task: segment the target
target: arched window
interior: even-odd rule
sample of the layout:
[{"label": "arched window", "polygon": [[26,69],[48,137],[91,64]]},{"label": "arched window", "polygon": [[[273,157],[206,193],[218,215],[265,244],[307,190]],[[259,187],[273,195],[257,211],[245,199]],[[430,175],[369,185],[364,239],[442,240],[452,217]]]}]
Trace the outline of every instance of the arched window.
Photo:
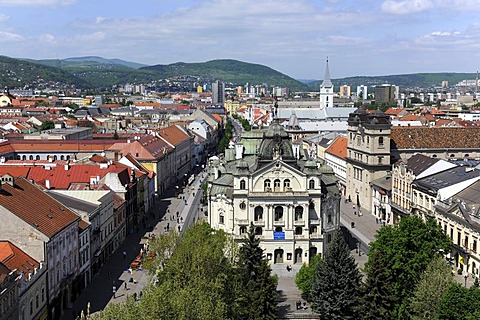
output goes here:
[{"label": "arched window", "polygon": [[247,227],[245,226],[240,226],[240,229],[239,230],[241,235],[246,234],[247,230]]},{"label": "arched window", "polygon": [[264,182],[264,187],[265,191],[271,191],[271,180],[267,179]]},{"label": "arched window", "polygon": [[277,192],[281,191],[280,188],[281,183],[279,179],[275,179],[277,180],[274,180],[274,191]]},{"label": "arched window", "polygon": [[275,232],[283,232],[283,228],[281,227],[276,227],[275,230]]},{"label": "arched window", "polygon": [[219,222],[220,224],[224,224],[224,215],[222,211],[219,215]]},{"label": "arched window", "polygon": [[40,156],[38,154],[36,157],[36,160],[40,160]]},{"label": "arched window", "polygon": [[66,157],[66,160],[70,160],[70,156],[68,154]]},{"label": "arched window", "polygon": [[302,206],[299,206],[295,207],[295,219],[296,221],[300,220],[303,220],[303,208]]},{"label": "arched window", "polygon": [[245,190],[246,188],[246,184],[245,180],[241,180],[240,183],[240,188],[241,190]]},{"label": "arched window", "polygon": [[29,160],[33,160],[33,155],[30,155],[29,158]]},{"label": "arched window", "polygon": [[290,179],[289,181],[289,179],[285,179],[284,182],[284,189],[285,191],[291,189]]},{"label": "arched window", "polygon": [[309,182],[309,187],[307,188],[311,189],[315,189],[315,183],[314,179],[310,179]]},{"label": "arched window", "polygon": [[256,206],[254,210],[254,220],[257,221],[262,221],[263,219],[263,207],[261,206]]},{"label": "arched window", "polygon": [[62,154],[60,157],[60,160],[64,160],[64,156]]},{"label": "arched window", "polygon": [[378,142],[379,147],[384,147],[384,139],[383,137],[379,137]]},{"label": "arched window", "polygon": [[26,160],[26,155],[23,155],[22,158],[22,160]]},{"label": "arched window", "polygon": [[54,162],[55,161],[57,160],[57,156],[55,154],[53,157]]},{"label": "arched window", "polygon": [[274,216],[274,220],[277,221],[283,221],[283,207],[281,206],[276,206],[275,209]]}]

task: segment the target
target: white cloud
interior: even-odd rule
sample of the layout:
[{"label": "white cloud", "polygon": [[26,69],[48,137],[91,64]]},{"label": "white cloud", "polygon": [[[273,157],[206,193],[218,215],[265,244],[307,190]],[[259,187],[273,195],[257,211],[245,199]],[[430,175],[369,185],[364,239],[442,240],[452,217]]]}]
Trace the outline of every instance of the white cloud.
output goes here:
[{"label": "white cloud", "polygon": [[1,14],[0,12],[0,22],[4,22],[8,20],[9,20],[10,17],[8,15],[4,14]]},{"label": "white cloud", "polygon": [[51,44],[53,44],[57,43],[56,38],[54,35],[50,34],[42,34],[39,38],[40,42]]},{"label": "white cloud", "polygon": [[401,1],[387,0],[381,4],[382,11],[391,14],[395,14],[402,15],[416,13],[431,9],[435,5],[429,0],[405,0]]},{"label": "white cloud", "polygon": [[0,0],[0,6],[29,6],[33,7],[50,6],[64,6],[73,4],[77,1],[75,0]]},{"label": "white cloud", "polygon": [[24,37],[18,34],[10,32],[0,32],[0,42],[14,42],[23,41],[24,39]]}]

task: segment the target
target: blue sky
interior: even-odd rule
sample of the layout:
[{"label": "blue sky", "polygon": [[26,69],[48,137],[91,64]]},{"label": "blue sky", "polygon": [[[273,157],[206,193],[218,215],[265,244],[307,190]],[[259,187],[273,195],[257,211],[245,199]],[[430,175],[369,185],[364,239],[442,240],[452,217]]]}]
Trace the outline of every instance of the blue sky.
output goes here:
[{"label": "blue sky", "polygon": [[480,0],[252,0],[47,0],[0,0],[0,54],[16,58],[50,59],[94,55],[110,58],[117,58],[151,65],[178,62],[198,62],[227,58],[266,65],[295,78],[308,79],[323,79],[325,60],[328,55],[332,78],[361,75],[380,75],[425,72],[476,72],[480,67]]}]

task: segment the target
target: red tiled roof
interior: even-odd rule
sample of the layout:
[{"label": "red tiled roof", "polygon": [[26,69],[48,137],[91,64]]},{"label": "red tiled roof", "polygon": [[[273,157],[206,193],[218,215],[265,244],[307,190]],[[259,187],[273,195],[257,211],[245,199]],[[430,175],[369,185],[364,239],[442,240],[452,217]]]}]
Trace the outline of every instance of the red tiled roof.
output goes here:
[{"label": "red tiled roof", "polygon": [[0,192],[0,205],[4,207],[24,221],[28,224],[33,226],[50,238],[69,225],[81,219],[75,213],[23,178],[14,178],[14,187],[7,183],[2,183],[2,189]]},{"label": "red tiled roof", "polygon": [[480,127],[398,127],[391,127],[391,139],[395,144],[397,149],[451,149],[460,148],[458,149],[480,148]]},{"label": "red tiled roof", "polygon": [[24,271],[24,279],[28,279],[28,275],[29,273],[33,274],[35,272],[35,268],[39,268],[40,263],[16,246],[8,241],[0,241],[0,262],[12,271],[16,269],[17,275]]},{"label": "red tiled roof", "polygon": [[338,136],[332,144],[327,148],[325,152],[329,153],[337,157],[342,159],[346,159],[347,149],[347,141],[346,137]]},{"label": "red tiled roof", "polygon": [[14,177],[20,177],[27,178],[29,170],[33,167],[29,166],[26,166],[8,165],[4,165],[0,166],[0,176],[2,176],[6,174],[8,174]]},{"label": "red tiled roof", "polygon": [[185,141],[189,139],[190,139],[190,137],[187,133],[177,126],[169,126],[169,127],[162,129],[161,128],[158,132],[162,138],[163,138],[173,145],[176,146]]},{"label": "red tiled roof", "polygon": [[[123,166],[120,166],[113,164],[102,170],[99,165],[92,165],[76,164],[70,166],[67,171],[63,166],[54,167],[48,170],[42,167],[34,167],[30,169],[27,179],[35,181],[39,185],[46,188],[46,181],[48,180],[50,184],[50,189],[56,189],[67,190],[73,183],[79,183],[90,184],[90,177],[96,177],[103,178],[107,173],[112,172],[116,173],[120,175],[124,171],[123,175],[124,175],[129,179],[127,167]],[[123,181],[124,185],[130,181]]]},{"label": "red tiled roof", "polygon": [[[12,140],[10,144],[14,151],[21,152],[50,151],[56,151],[85,152],[83,151],[98,152],[108,150],[113,144],[118,142],[118,140],[111,139],[113,140],[60,140],[62,141],[54,140]],[[0,153],[2,152],[0,146]]]}]

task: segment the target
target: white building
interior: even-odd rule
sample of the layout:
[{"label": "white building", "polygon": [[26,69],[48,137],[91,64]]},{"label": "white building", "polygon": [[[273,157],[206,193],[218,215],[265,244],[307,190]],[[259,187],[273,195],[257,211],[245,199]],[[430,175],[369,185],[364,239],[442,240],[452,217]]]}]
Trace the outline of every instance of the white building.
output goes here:
[{"label": "white building", "polygon": [[324,253],[333,233],[339,226],[339,205],[340,197],[333,170],[312,158],[304,159],[299,144],[292,145],[291,138],[279,124],[277,119],[265,130],[254,130],[243,134],[240,143],[235,145],[235,149],[227,149],[224,161],[217,160],[211,163],[209,199],[209,222],[213,228],[224,230],[239,240],[243,239],[250,225],[254,225],[256,234],[261,238],[261,246],[264,250],[267,258],[272,264],[301,264],[310,260],[313,255]]}]

